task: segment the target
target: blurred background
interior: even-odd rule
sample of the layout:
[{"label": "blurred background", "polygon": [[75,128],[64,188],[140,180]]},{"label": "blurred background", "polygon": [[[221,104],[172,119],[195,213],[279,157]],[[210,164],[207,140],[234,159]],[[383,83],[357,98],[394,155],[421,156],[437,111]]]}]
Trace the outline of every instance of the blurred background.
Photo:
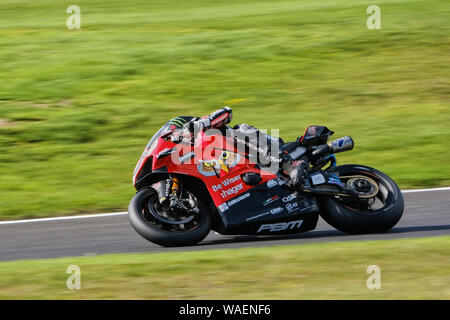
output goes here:
[{"label": "blurred background", "polygon": [[[307,125],[327,125],[338,136],[351,135],[357,143],[354,151],[338,156],[340,163],[359,163],[375,167],[387,173],[403,188],[444,186],[450,184],[449,149],[450,127],[449,81],[450,47],[450,2],[444,0],[422,1],[401,0],[397,1],[326,0],[280,1],[132,0],[50,1],[0,0],[0,220],[29,217],[125,210],[134,192],[131,181],[132,171],[147,141],[160,126],[172,117],[180,115],[203,116],[226,104],[234,110],[233,124],[245,122],[264,129],[278,128],[285,141],[299,137]],[[381,7],[381,30],[368,30],[366,7],[375,3]],[[66,7],[75,4],[81,8],[81,29],[68,30]]]}]

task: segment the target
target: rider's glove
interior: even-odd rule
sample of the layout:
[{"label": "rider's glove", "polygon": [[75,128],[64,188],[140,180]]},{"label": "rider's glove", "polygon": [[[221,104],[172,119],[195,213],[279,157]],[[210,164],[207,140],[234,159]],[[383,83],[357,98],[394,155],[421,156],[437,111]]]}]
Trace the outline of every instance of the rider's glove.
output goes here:
[{"label": "rider's glove", "polygon": [[209,123],[209,127],[218,128],[222,127],[230,123],[232,119],[232,112],[231,108],[227,106],[218,110],[217,110],[207,117],[207,118],[210,122]]},{"label": "rider's glove", "polygon": [[231,122],[232,116],[232,111],[230,107],[224,107],[214,112],[208,116],[201,118],[196,118],[187,123],[183,126],[188,129],[192,133],[196,132],[205,131],[211,128],[219,128],[224,126]]}]

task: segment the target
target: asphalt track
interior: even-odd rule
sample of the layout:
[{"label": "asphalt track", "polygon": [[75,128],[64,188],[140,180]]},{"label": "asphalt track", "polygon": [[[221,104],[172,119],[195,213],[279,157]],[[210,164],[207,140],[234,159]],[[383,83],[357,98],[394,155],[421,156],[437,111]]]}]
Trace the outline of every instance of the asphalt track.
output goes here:
[{"label": "asphalt track", "polygon": [[189,251],[201,250],[300,244],[319,242],[390,239],[399,238],[424,237],[450,234],[450,188],[437,189],[404,193],[406,207],[402,219],[394,228],[384,234],[356,235],[347,235],[334,229],[320,219],[316,230],[300,234],[281,236],[224,236],[211,232],[206,239],[197,246],[176,248],[164,248],[151,243],[141,238],[132,228],[125,213],[121,213],[98,215],[4,222],[0,222],[0,261],[27,259],[37,259],[70,256],[89,256],[112,253]]}]

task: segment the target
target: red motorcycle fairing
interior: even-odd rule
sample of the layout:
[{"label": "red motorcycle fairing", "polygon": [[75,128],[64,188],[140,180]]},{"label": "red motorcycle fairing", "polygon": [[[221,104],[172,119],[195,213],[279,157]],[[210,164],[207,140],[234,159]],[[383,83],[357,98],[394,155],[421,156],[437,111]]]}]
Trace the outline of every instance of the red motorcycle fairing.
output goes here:
[{"label": "red motorcycle fairing", "polygon": [[[170,173],[186,175],[199,178],[203,181],[215,205],[218,207],[225,202],[242,194],[256,186],[247,184],[242,180],[242,174],[250,172],[258,172],[261,176],[260,184],[264,183],[272,179],[277,178],[275,174],[257,168],[256,164],[252,163],[245,154],[238,152],[235,147],[234,143],[231,139],[219,134],[207,135],[202,131],[195,140],[196,144],[194,146],[173,142],[157,137],[152,138],[142,154],[134,171],[133,182],[135,187],[145,168],[150,167],[152,171],[158,171],[163,168],[165,172]],[[151,166],[149,166],[149,161],[151,161]]]}]

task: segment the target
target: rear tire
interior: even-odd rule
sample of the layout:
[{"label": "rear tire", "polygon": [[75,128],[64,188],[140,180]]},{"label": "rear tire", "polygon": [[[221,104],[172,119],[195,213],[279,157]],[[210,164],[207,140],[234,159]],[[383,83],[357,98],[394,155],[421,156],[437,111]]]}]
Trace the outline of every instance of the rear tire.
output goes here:
[{"label": "rear tire", "polygon": [[341,200],[333,197],[322,197],[320,200],[321,215],[326,222],[335,228],[346,233],[351,234],[378,233],[384,232],[392,228],[400,219],[403,213],[404,207],[404,202],[402,194],[399,188],[395,182],[385,174],[373,168],[360,165],[345,165],[337,167],[340,176],[356,175],[364,175],[369,177],[377,182],[386,201],[384,207],[376,210],[366,210],[356,209],[344,204]]},{"label": "rear tire", "polygon": [[131,201],[129,205],[128,212],[129,220],[132,226],[136,231],[140,235],[147,240],[159,245],[168,247],[179,246],[189,246],[194,245],[203,240],[208,234],[210,230],[211,220],[209,212],[199,199],[198,201],[199,214],[200,216],[198,226],[194,229],[190,231],[176,232],[163,229],[160,226],[153,224],[144,217],[143,213],[143,208],[147,205],[149,201],[157,201],[158,197],[156,191],[152,188],[147,188],[138,192]]}]

